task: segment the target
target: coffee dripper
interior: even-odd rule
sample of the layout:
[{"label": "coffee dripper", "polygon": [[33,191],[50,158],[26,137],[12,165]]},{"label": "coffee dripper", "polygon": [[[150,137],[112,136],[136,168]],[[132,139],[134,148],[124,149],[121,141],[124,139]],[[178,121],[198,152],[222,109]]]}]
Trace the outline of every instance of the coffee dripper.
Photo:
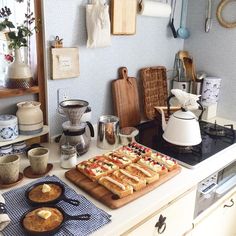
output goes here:
[{"label": "coffee dripper", "polygon": [[[89,121],[83,122],[81,122],[81,119],[89,104],[87,101],[76,99],[72,99],[70,100],[62,101],[59,105],[58,111],[60,115],[61,115],[68,118],[68,121],[64,122],[62,125],[63,133],[59,141],[60,145],[68,144],[74,146],[75,146],[77,152],[77,156],[79,156],[87,152],[90,145],[91,139],[91,137],[94,137],[94,130],[92,125]],[[86,130],[88,129],[89,131]]]}]

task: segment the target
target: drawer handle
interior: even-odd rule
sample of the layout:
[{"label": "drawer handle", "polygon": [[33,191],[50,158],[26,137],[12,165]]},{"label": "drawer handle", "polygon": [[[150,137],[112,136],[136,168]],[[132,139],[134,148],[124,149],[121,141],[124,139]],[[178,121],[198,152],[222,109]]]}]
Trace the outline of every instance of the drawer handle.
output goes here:
[{"label": "drawer handle", "polygon": [[229,205],[226,204],[222,207],[226,208],[224,207],[229,207],[229,208],[233,206],[234,206],[234,202],[233,199],[230,200],[231,204]]},{"label": "drawer handle", "polygon": [[166,228],[166,222],[165,224],[166,217],[163,217],[161,214],[158,221],[155,225],[155,228],[157,228],[158,235],[159,234],[165,233],[164,232]]}]

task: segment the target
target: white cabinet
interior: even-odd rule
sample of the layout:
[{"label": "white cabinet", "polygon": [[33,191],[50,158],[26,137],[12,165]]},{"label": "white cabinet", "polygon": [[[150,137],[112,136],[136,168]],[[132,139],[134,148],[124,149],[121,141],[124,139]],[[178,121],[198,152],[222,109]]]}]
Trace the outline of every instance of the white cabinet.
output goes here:
[{"label": "white cabinet", "polygon": [[150,216],[145,219],[141,222],[133,227],[124,234],[122,235],[137,236],[143,236],[145,235],[150,236],[154,235],[169,236],[182,236],[186,232],[192,228],[192,224],[194,211],[196,191],[195,188],[188,191],[177,199],[173,201],[168,204],[163,208],[157,211]]},{"label": "white cabinet", "polygon": [[203,217],[199,216],[201,219],[194,223],[194,228],[192,231],[192,236],[214,235],[215,236],[236,236],[236,187],[235,189],[226,195],[212,206],[207,212]]}]

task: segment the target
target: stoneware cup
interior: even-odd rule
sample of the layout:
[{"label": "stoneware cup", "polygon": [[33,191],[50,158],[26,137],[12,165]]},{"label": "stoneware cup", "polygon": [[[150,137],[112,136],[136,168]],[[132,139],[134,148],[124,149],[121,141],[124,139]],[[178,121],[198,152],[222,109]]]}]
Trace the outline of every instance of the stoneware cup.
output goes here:
[{"label": "stoneware cup", "polygon": [[30,163],[32,171],[35,174],[43,174],[46,172],[48,161],[49,155],[49,151],[47,148],[39,147],[38,148],[34,148],[28,151],[28,156]]},{"label": "stoneware cup", "polygon": [[19,177],[20,158],[18,155],[7,155],[9,156],[4,156],[0,157],[0,180],[2,184],[9,184],[13,183],[17,181]]}]

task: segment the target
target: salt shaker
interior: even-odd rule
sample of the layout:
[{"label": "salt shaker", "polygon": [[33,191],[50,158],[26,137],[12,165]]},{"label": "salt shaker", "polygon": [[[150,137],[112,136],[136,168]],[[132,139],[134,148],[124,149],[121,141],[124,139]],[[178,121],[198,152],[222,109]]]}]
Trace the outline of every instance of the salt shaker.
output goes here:
[{"label": "salt shaker", "polygon": [[75,147],[68,144],[66,144],[61,146],[61,167],[64,168],[68,169],[69,168],[75,167],[77,163],[77,155]]}]

